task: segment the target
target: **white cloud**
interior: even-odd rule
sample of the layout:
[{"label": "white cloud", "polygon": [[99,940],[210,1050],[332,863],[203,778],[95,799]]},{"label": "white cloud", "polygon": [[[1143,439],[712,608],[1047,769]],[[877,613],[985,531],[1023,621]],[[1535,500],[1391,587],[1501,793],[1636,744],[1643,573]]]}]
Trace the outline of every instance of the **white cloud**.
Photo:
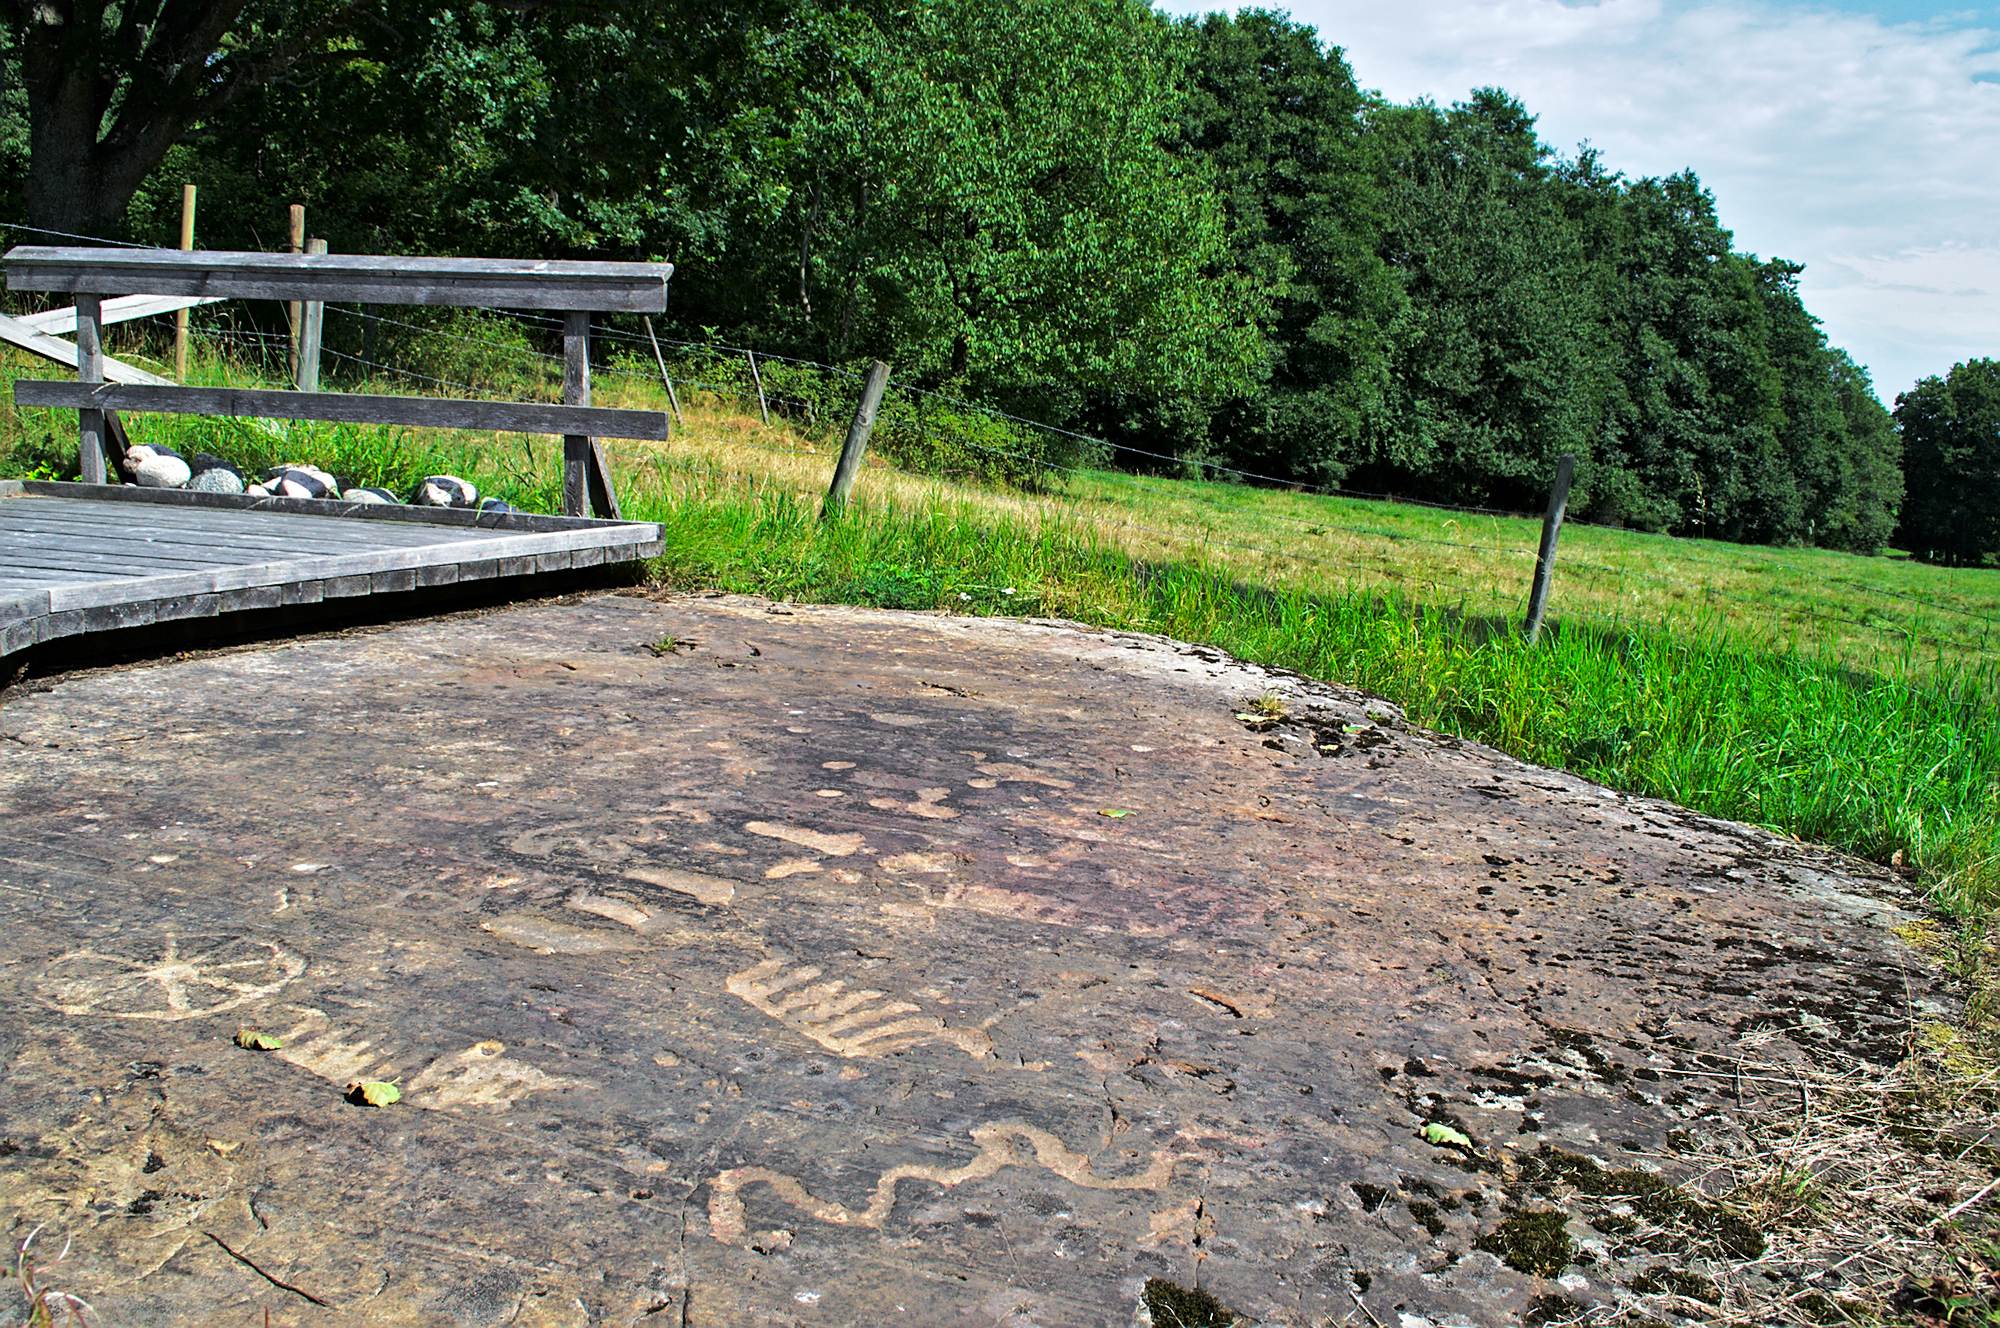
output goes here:
[{"label": "white cloud", "polygon": [[[1294,0],[1293,15],[1345,49],[1360,81],[1401,102],[1425,96],[1448,104],[1487,84],[1505,87],[1536,113],[1544,140],[1567,152],[1586,138],[1627,175],[1662,175],[1691,165],[1714,193],[1740,247],[1805,263],[1802,291],[1834,340],[1870,368],[1884,399],[1963,357],[2000,354],[2000,12],[1971,13],[1912,23],[1764,0],[1730,0],[1690,5],[1651,0],[1408,0],[1396,5]],[[1177,2],[1164,7],[1188,13],[1215,5]]]}]

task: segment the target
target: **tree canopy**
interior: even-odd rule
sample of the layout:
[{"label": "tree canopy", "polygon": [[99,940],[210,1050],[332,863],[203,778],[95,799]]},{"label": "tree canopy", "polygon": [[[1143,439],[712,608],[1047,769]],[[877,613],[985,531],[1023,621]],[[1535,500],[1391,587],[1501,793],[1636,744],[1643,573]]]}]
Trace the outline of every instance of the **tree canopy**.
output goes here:
[{"label": "tree canopy", "polygon": [[1962,566],[2000,558],[2000,358],[1960,362],[1945,375],[1928,377],[1898,397],[1896,419],[1901,429],[1909,496],[1901,517],[1904,546],[1921,556]]},{"label": "tree canopy", "polygon": [[[1861,369],[1827,339],[1800,297],[1797,264],[1740,252],[1696,173],[1627,180],[1587,146],[1566,158],[1540,139],[1530,110],[1498,88],[1453,105],[1393,105],[1359,87],[1340,49],[1288,16],[1256,10],[1175,21],[1139,0],[931,0],[745,0],[723,7],[668,0],[609,5],[483,0],[453,6],[361,0],[108,3],[0,0],[0,195],[8,214],[60,229],[167,239],[182,179],[203,185],[205,243],[270,248],[294,200],[338,249],[673,258],[677,317],[739,341],[818,359],[889,358],[903,381],[953,390],[1194,466],[1217,463],[1278,478],[1509,507],[1536,505],[1557,454],[1580,457],[1572,510],[1593,520],[1732,539],[1876,550],[1898,528],[1905,444]],[[1931,410],[1928,379],[1901,418]]]}]

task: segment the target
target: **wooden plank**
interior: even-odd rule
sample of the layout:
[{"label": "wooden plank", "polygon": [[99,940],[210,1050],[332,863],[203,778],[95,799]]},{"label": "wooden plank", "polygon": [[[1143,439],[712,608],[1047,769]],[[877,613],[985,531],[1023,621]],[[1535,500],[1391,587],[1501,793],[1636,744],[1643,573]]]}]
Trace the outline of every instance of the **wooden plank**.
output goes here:
[{"label": "wooden plank", "polygon": [[368,594],[372,587],[372,579],[370,575],[358,575],[327,578],[321,582],[324,599],[351,598]]},{"label": "wooden plank", "polygon": [[274,609],[283,606],[283,589],[279,584],[248,587],[221,595],[218,607],[220,612],[242,612]]},{"label": "wooden plank", "polygon": [[[190,309],[220,302],[220,297],[161,296],[153,295],[127,295],[104,300],[102,304],[101,322],[106,326]],[[68,336],[74,333],[77,321],[75,306],[69,306],[36,313],[17,315],[14,321],[35,332],[54,337]]]},{"label": "wooden plank", "polygon": [[[296,532],[273,527],[269,522],[253,524],[250,518],[266,514],[201,514],[209,519],[203,522],[164,522],[154,526],[115,520],[115,514],[65,512],[14,517],[0,513],[0,537],[75,535],[97,541],[107,550],[180,545],[244,553],[333,553],[370,548],[414,546],[435,543],[443,539],[490,537],[494,532],[440,530],[375,523],[330,528],[322,522]],[[300,518],[272,514],[270,522],[297,522]]]},{"label": "wooden plank", "polygon": [[241,561],[199,556],[196,551],[184,548],[176,552],[150,553],[141,564],[133,558],[121,558],[92,547],[80,547],[73,542],[60,546],[38,548],[28,541],[0,541],[0,569],[25,571],[37,569],[75,572],[85,577],[137,578],[155,575],[159,569],[189,570],[248,565]]},{"label": "wooden plank", "polygon": [[0,657],[26,650],[39,643],[47,621],[46,614],[0,626]]},{"label": "wooden plank", "polygon": [[91,504],[112,503],[171,509],[205,509],[273,514],[297,514],[313,518],[479,529],[509,533],[556,532],[616,525],[643,531],[646,539],[659,539],[660,529],[655,523],[613,523],[533,513],[493,514],[474,509],[418,507],[400,504],[370,504],[328,500],[230,495],[126,486],[87,486],[68,481],[18,481],[22,500],[70,499]]},{"label": "wooden plank", "polygon": [[306,556],[336,556],[365,550],[357,546],[344,550],[290,550],[270,548],[253,550],[207,551],[193,544],[107,544],[91,536],[72,535],[60,545],[37,547],[33,542],[17,539],[0,539],[0,575],[18,570],[67,568],[91,576],[140,577],[155,575],[164,569],[185,570],[258,565]]},{"label": "wooden plank", "polygon": [[625,438],[666,439],[669,422],[664,412],[552,404],[260,389],[105,384],[94,389],[78,383],[48,380],[21,380],[15,384],[15,402],[23,406],[141,411],[270,419],[291,419],[550,434],[594,434]]},{"label": "wooden plank", "polygon": [[364,583],[377,572],[395,571],[440,563],[528,556],[564,569],[570,565],[572,549],[583,547],[629,547],[634,525],[604,525],[571,532],[519,535],[486,541],[446,543],[413,549],[399,549],[180,572],[140,579],[53,586],[50,591],[52,608],[59,611],[150,597],[205,594],[291,580],[360,578]]},{"label": "wooden plank", "polygon": [[27,588],[24,583],[12,583],[0,577],[0,621],[13,621],[46,613],[50,607],[46,591]]},{"label": "wooden plank", "polygon": [[76,579],[75,574],[24,567],[0,569],[5,579],[1,584],[5,584],[11,588],[18,585],[31,585],[45,583],[57,583],[68,584]]},{"label": "wooden plank", "polygon": [[657,263],[254,253],[250,252],[19,246],[0,259],[10,289],[109,295],[134,293],[250,299],[344,301],[367,303],[505,307],[566,312],[576,310],[664,314],[673,264]]},{"label": "wooden plank", "polygon": [[[118,521],[118,514],[132,510],[121,505],[106,512],[74,510],[0,517],[0,533],[85,534],[114,539],[316,552],[337,552],[345,549],[414,546],[451,539],[490,537],[503,532],[360,521],[332,525],[327,518],[315,519],[272,513],[195,512],[175,515],[189,518],[162,522],[149,508],[145,519]],[[284,524],[298,522],[301,528],[289,531]]]},{"label": "wooden plank", "polygon": [[[79,367],[77,345],[27,327],[19,318],[0,314],[0,341],[72,369]],[[169,384],[169,380],[107,356],[102,360],[104,379],[121,384],[164,386]]]}]

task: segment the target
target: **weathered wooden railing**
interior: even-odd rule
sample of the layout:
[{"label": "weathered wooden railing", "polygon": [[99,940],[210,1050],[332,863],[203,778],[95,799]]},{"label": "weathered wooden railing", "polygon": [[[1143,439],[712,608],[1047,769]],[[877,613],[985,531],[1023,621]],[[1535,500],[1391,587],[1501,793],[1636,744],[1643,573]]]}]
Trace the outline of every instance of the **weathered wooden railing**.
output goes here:
[{"label": "weathered wooden railing", "polygon": [[[9,250],[0,262],[12,290],[65,293],[74,297],[78,378],[75,382],[24,380],[14,385],[17,405],[78,409],[81,473],[89,483],[106,481],[106,411],[125,410],[563,434],[564,441],[563,511],[569,515],[619,516],[617,500],[598,436],[664,440],[669,433],[666,413],[590,406],[589,325],[593,312],[664,313],[672,264],[77,248],[24,246]],[[101,336],[104,297],[125,295],[509,308],[561,313],[564,319],[565,372],[562,404],[107,382]]]}]

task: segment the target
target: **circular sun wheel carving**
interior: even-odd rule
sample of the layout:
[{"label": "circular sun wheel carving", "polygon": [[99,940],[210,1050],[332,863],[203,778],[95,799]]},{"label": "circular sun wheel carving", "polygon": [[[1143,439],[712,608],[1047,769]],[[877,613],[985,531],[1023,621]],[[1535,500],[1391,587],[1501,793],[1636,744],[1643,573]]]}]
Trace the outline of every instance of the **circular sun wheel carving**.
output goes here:
[{"label": "circular sun wheel carving", "polygon": [[304,971],[305,961],[274,944],[240,937],[168,937],[162,947],[124,953],[91,949],[73,951],[52,961],[36,983],[44,1002],[64,1014],[136,1019],[179,1020],[219,1013],[277,992]]}]

